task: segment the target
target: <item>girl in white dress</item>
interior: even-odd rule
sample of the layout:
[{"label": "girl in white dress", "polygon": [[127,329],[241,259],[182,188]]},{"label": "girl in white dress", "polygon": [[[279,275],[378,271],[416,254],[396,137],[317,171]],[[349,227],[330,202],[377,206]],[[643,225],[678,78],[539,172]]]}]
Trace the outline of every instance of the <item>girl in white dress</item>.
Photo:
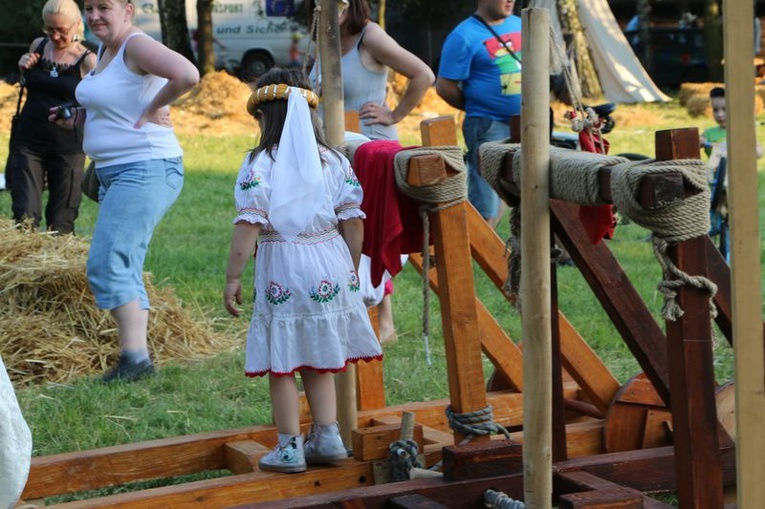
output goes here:
[{"label": "girl in white dress", "polygon": [[[261,77],[247,104],[248,112],[258,120],[261,132],[260,144],[246,157],[239,172],[235,189],[237,214],[226,276],[224,299],[226,310],[237,317],[242,300],[241,273],[256,251],[253,315],[247,338],[245,368],[247,376],[268,375],[275,423],[279,434],[278,447],[260,460],[260,469],[284,472],[302,472],[308,463],[320,463],[348,457],[337,427],[333,373],[344,370],[348,362],[381,359],[383,355],[362,300],[357,272],[363,237],[362,191],[347,158],[328,147],[318,129],[315,111],[318,100],[300,71],[275,68]],[[294,373],[300,373],[314,422],[305,441],[300,434],[298,391]]]}]

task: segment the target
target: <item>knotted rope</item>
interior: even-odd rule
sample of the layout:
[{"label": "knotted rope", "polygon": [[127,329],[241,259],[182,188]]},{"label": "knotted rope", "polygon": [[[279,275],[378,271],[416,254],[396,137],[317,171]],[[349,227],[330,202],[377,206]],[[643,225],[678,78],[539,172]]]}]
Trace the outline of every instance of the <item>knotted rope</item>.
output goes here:
[{"label": "knotted rope", "polygon": [[[614,203],[622,213],[638,224],[652,231],[654,253],[662,268],[663,278],[657,288],[664,297],[662,316],[667,320],[675,320],[685,314],[677,302],[677,290],[681,287],[687,285],[704,290],[710,295],[710,314],[713,318],[717,315],[713,300],[718,287],[710,280],[702,276],[691,276],[677,268],[667,254],[668,246],[707,234],[710,227],[709,211],[710,193],[706,176],[706,168],[702,161],[695,160],[642,161],[619,164],[613,167],[611,178],[611,188]],[[643,177],[649,174],[664,174],[680,172],[685,183],[697,192],[675,204],[671,204],[658,210],[646,211],[639,204],[637,200],[639,183]]]},{"label": "knotted rope", "polygon": [[[421,203],[419,211],[423,227],[423,241],[422,250],[423,266],[422,287],[423,299],[423,339],[427,364],[432,365],[429,346],[430,312],[430,298],[428,274],[430,266],[430,229],[429,218],[430,214],[443,210],[464,201],[467,196],[467,176],[461,147],[456,147],[422,148],[403,150],[396,154],[394,161],[394,173],[397,187],[405,194]],[[421,186],[411,186],[407,181],[409,161],[413,157],[423,155],[440,155],[445,161],[446,165],[456,172],[444,180],[431,185]]]},{"label": "knotted rope", "polygon": [[417,457],[418,453],[418,446],[417,442],[411,439],[402,440],[391,443],[389,447],[389,457],[390,473],[389,478],[390,482],[406,481],[410,479],[410,472],[413,467],[422,468],[423,466]]},{"label": "knotted rope", "polygon": [[471,412],[461,413],[456,413],[452,411],[451,405],[446,407],[446,414],[450,428],[466,437],[462,443],[469,442],[473,437],[494,434],[503,433],[506,439],[510,439],[510,434],[502,425],[498,424],[493,421],[493,407],[489,405],[483,409]]},{"label": "knotted rope", "polygon": [[490,489],[488,489],[484,494],[484,507],[490,509],[526,509],[525,503],[513,499],[504,493]]}]

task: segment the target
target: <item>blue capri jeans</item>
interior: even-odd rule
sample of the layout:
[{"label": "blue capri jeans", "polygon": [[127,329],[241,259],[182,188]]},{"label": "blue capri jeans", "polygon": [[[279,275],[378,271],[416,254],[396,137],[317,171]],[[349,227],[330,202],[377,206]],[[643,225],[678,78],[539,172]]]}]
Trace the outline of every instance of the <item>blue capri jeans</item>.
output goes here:
[{"label": "blue capri jeans", "polygon": [[466,145],[468,150],[467,154],[468,178],[468,197],[470,202],[485,219],[495,218],[499,211],[499,198],[497,194],[480,173],[478,161],[480,145],[486,142],[502,140],[509,138],[509,122],[502,122],[483,117],[466,117],[463,122],[463,132]]},{"label": "blue capri jeans", "polygon": [[96,172],[100,182],[100,206],[87,263],[87,277],[98,307],[111,310],[138,299],[141,309],[149,309],[149,302],[142,276],[147,249],[156,226],[180,194],[183,184],[184,174],[182,157],[148,160],[99,168]]}]

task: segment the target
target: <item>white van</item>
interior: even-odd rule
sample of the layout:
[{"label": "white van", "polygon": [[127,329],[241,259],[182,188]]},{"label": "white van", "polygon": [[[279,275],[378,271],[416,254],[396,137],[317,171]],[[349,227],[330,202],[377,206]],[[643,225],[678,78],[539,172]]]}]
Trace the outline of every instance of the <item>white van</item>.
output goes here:
[{"label": "white van", "polygon": [[[302,52],[306,51],[308,40],[304,30],[293,18],[295,11],[295,0],[215,0],[212,7],[213,32],[215,39],[225,47],[214,42],[213,47],[216,57],[216,66],[233,72],[237,72],[246,77],[260,76],[274,65],[287,66],[291,64],[289,50],[295,33],[301,34],[300,46]],[[134,24],[156,39],[161,41],[161,31],[158,0],[133,0],[136,7]],[[194,34],[197,26],[196,0],[186,0],[186,15],[190,34]],[[192,37],[192,46],[196,45]]]}]

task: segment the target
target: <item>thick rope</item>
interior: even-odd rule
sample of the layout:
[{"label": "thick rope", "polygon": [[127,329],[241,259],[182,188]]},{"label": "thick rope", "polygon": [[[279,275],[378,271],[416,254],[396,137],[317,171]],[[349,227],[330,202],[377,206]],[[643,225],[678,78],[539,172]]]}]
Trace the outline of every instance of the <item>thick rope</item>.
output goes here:
[{"label": "thick rope", "polygon": [[[680,287],[688,285],[706,291],[710,296],[710,314],[713,318],[717,315],[713,300],[718,287],[710,280],[702,276],[691,276],[677,268],[667,254],[668,246],[707,234],[710,227],[709,211],[710,194],[706,174],[706,168],[701,160],[688,160],[654,161],[641,161],[620,164],[612,168],[611,183],[613,202],[620,212],[641,226],[651,229],[655,255],[662,268],[663,280],[658,284],[658,289],[664,297],[662,316],[667,320],[674,321],[684,314],[677,301],[677,291]],[[665,206],[658,210],[648,211],[643,209],[637,201],[638,189],[641,179],[650,174],[663,174],[681,172],[685,184],[698,192],[682,200],[678,203]]]},{"label": "thick rope", "polygon": [[454,413],[450,404],[445,410],[449,425],[452,430],[466,436],[462,443],[469,442],[474,436],[479,436],[503,433],[506,439],[510,439],[510,434],[504,427],[498,424],[493,421],[493,407],[489,405],[483,409],[472,412],[462,413]]},{"label": "thick rope", "polygon": [[390,473],[389,478],[390,482],[406,481],[410,479],[410,472],[414,467],[423,468],[422,463],[417,459],[418,451],[418,445],[416,441],[409,439],[404,440],[398,440],[390,444],[388,457],[389,461]]},{"label": "thick rope", "polygon": [[505,158],[508,153],[517,153],[522,149],[520,144],[509,143],[506,139],[497,141],[483,143],[479,148],[479,158],[481,162],[481,174],[497,193],[504,202],[510,204],[517,204],[519,199],[511,190],[513,187],[513,182],[509,181],[505,178],[504,165]]},{"label": "thick rope", "polygon": [[[408,149],[398,152],[395,157],[394,164],[396,184],[403,193],[419,202],[429,204],[441,204],[448,203],[452,206],[465,200],[467,196],[467,176],[461,147],[453,147],[423,148]],[[407,181],[409,159],[421,155],[438,155],[444,158],[446,165],[455,170],[455,174],[438,183],[424,186],[410,186]]]},{"label": "thick rope", "polygon": [[490,489],[488,489],[484,494],[484,507],[488,509],[526,509],[525,502],[514,500],[504,493]]}]

